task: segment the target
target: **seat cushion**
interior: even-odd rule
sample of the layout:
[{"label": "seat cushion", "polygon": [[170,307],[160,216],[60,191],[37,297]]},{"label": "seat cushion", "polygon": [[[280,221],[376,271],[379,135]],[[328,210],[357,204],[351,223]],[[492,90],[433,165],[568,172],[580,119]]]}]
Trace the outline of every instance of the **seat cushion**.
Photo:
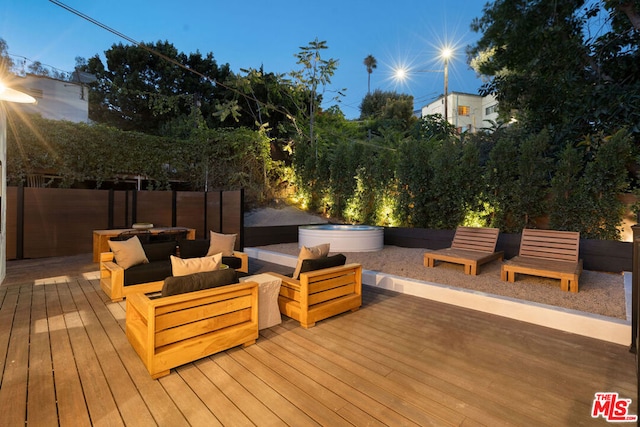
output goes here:
[{"label": "seat cushion", "polygon": [[330,256],[313,259],[306,259],[302,261],[302,265],[300,270],[300,274],[301,273],[323,269],[333,267],[341,266],[345,265],[346,261],[346,257],[342,254],[337,254]]},{"label": "seat cushion", "polygon": [[162,242],[148,243],[142,244],[143,249],[149,262],[162,261],[168,260],[170,256],[176,254],[177,241],[166,241]]},{"label": "seat cushion", "polygon": [[190,240],[185,239],[185,240],[178,240],[179,256],[184,259],[185,258],[197,258],[206,256],[209,249],[210,244],[209,240],[202,239]]},{"label": "seat cushion", "polygon": [[161,294],[163,297],[212,288],[238,283],[238,279],[234,269],[228,269],[218,270],[206,272],[196,273],[184,276],[172,277],[168,277],[165,279]]},{"label": "seat cushion", "polygon": [[221,263],[226,265],[233,269],[237,269],[241,268],[242,264],[242,259],[238,257],[230,256],[224,256],[223,255]]},{"label": "seat cushion", "polygon": [[171,263],[169,259],[165,261],[156,261],[152,263],[142,264],[131,267],[128,269],[124,270],[124,285],[126,286],[158,281],[161,281],[172,275]]}]

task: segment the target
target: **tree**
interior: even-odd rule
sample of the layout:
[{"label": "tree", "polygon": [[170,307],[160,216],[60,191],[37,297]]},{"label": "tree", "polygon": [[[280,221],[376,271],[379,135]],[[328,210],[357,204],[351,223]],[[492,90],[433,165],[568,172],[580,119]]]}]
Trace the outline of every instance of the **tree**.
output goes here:
[{"label": "tree", "polygon": [[308,109],[303,108],[299,111],[307,111],[309,122],[309,126],[310,144],[316,146],[315,153],[317,159],[317,146],[314,137],[314,123],[317,107],[322,100],[322,95],[318,95],[318,87],[321,86],[324,90],[331,81],[331,79],[337,68],[338,64],[338,60],[332,58],[324,60],[321,56],[321,51],[328,49],[326,41],[320,41],[316,38],[307,45],[300,47],[300,51],[294,56],[298,59],[297,64],[302,65],[302,69],[291,73],[291,75],[303,89],[308,91]]},{"label": "tree", "polygon": [[371,54],[364,58],[364,64],[366,67],[368,75],[368,89],[367,94],[370,94],[370,78],[373,71],[373,70],[377,68],[377,62],[376,58],[371,55]]},{"label": "tree", "polygon": [[126,46],[122,44],[114,44],[105,54],[107,62],[105,67],[98,55],[90,58],[86,65],[80,67],[80,71],[85,71],[96,75],[98,81],[92,88],[90,96],[90,118],[96,121],[113,125],[124,130],[136,130],[159,135],[164,124],[182,116],[188,116],[192,108],[201,108],[203,116],[211,126],[215,122],[214,114],[222,89],[215,84],[223,81],[231,74],[228,63],[219,67],[211,52],[204,56],[198,52],[187,55],[179,52],[170,42],[160,42],[136,46]]},{"label": "tree", "polygon": [[0,79],[4,79],[7,78],[12,69],[14,65],[13,61],[9,55],[8,50],[8,45],[4,39],[0,38]]},{"label": "tree", "polygon": [[499,0],[485,5],[482,17],[473,21],[472,30],[483,34],[476,44],[468,49],[471,65],[480,73],[491,77],[481,90],[483,94],[495,94],[500,104],[500,112],[516,115],[520,122],[536,133],[545,128],[549,129],[557,152],[567,139],[576,142],[583,136],[601,131],[609,134],[626,125],[636,136],[640,136],[640,111],[631,107],[640,103],[640,62],[638,17],[640,1],[604,0],[597,1],[573,0],[544,1]]},{"label": "tree", "polygon": [[399,94],[395,92],[383,91],[376,89],[373,93],[365,95],[360,106],[361,113],[360,120],[371,119],[368,125],[372,134],[379,134],[384,129],[388,129],[392,128],[406,133],[414,124],[417,120],[413,113],[413,97],[405,94]]}]

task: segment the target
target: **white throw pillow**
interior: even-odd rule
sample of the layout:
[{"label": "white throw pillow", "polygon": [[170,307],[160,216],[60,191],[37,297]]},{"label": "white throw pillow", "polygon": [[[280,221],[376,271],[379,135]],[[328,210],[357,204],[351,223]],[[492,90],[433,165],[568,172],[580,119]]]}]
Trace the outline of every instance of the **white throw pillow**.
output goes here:
[{"label": "white throw pillow", "polygon": [[124,241],[108,241],[109,246],[114,255],[116,263],[124,269],[127,269],[135,265],[144,264],[149,262],[140,241],[138,237],[136,236]]},{"label": "white throw pillow", "polygon": [[212,256],[207,256],[199,258],[188,258],[184,259],[172,255],[170,256],[172,267],[172,274],[174,277],[187,275],[201,272],[214,271],[220,269],[222,254],[219,253]]},{"label": "white throw pillow", "polygon": [[222,256],[233,256],[234,248],[237,235],[235,234],[224,234],[216,233],[210,230],[210,246],[206,256],[210,256],[218,253],[222,253]]},{"label": "white throw pillow", "polygon": [[300,270],[302,265],[302,261],[306,259],[315,259],[327,256],[329,252],[330,248],[330,243],[325,243],[316,246],[307,248],[308,247],[303,246],[300,250],[298,257],[298,261],[292,279],[299,279]]}]

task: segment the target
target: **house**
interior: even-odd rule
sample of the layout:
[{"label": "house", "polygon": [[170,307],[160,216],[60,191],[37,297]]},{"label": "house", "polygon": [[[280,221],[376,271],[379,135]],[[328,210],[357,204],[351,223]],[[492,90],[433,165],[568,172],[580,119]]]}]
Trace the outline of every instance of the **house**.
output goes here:
[{"label": "house", "polygon": [[35,98],[37,104],[19,104],[16,108],[27,113],[37,113],[48,119],[55,120],[64,120],[74,122],[89,122],[88,112],[89,98],[89,88],[81,83],[55,79],[48,77],[28,74],[24,77],[17,77],[12,83],[12,87]]},{"label": "house", "polygon": [[[450,92],[447,96],[447,113],[448,121],[456,127],[458,133],[470,132],[474,133],[483,128],[490,127],[492,121],[496,122],[498,118],[498,103],[493,95],[484,96],[461,92]],[[421,116],[437,114],[444,116],[444,96],[442,95],[421,109]]]}]

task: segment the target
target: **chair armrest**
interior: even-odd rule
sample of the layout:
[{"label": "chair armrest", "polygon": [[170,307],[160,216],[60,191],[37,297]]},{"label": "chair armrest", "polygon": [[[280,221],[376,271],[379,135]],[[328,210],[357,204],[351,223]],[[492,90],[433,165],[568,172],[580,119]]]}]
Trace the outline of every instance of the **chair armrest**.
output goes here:
[{"label": "chair armrest", "polygon": [[282,285],[285,285],[290,287],[299,289],[301,285],[299,280],[294,279],[288,276],[280,274],[281,273],[268,272],[269,275],[279,278],[282,280]]},{"label": "chair armrest", "polygon": [[332,267],[300,273],[301,281],[303,277],[307,278],[307,279],[328,274],[332,274],[337,272],[348,271],[352,270],[355,273],[361,276],[361,272],[362,268],[360,264],[355,263],[351,263],[340,266]]},{"label": "chair armrest", "polygon": [[100,254],[100,262],[114,261],[114,253],[112,252],[104,252]]},{"label": "chair armrest", "polygon": [[242,272],[247,273],[249,272],[248,265],[248,260],[249,258],[247,253],[242,252],[238,251],[233,251],[233,256],[241,259],[241,267],[237,270]]}]

